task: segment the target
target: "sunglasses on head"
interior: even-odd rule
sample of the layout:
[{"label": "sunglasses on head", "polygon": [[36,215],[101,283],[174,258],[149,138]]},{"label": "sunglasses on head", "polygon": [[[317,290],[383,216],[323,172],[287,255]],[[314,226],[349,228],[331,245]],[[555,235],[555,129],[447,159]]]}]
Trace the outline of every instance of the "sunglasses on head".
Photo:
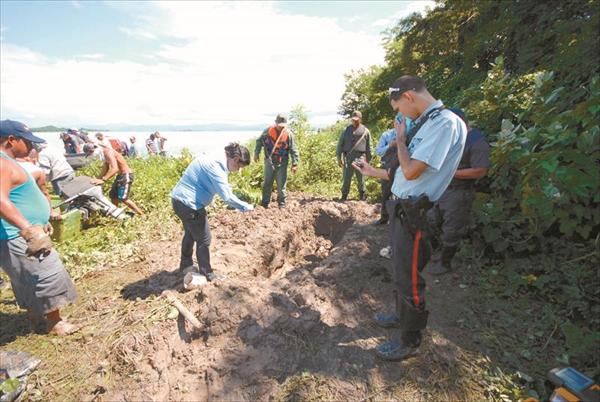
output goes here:
[{"label": "sunglasses on head", "polygon": [[417,90],[414,88],[410,88],[406,89],[390,87],[389,89],[388,87],[388,94],[390,95],[398,93],[397,96],[399,96],[403,93],[409,91],[413,91]]}]

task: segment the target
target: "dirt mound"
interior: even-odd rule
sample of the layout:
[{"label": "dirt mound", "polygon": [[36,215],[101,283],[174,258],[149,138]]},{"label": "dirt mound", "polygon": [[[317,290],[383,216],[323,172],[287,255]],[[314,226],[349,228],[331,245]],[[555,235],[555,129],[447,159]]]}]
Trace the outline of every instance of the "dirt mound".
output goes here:
[{"label": "dirt mound", "polygon": [[[377,216],[377,207],[361,202],[338,203],[326,200],[295,196],[290,200],[286,209],[258,209],[248,214],[226,211],[209,218],[213,235],[212,257],[214,270],[227,278],[197,290],[177,295],[204,325],[203,333],[192,333],[181,318],[175,323],[169,320],[123,340],[123,349],[132,353],[117,355],[111,385],[94,397],[100,400],[267,400],[302,400],[315,399],[356,400],[411,390],[416,400],[434,391],[415,392],[432,379],[436,372],[426,368],[430,358],[448,368],[462,351],[440,346],[435,337],[426,342],[427,358],[413,360],[401,365],[377,362],[370,350],[388,333],[372,325],[369,320],[374,310],[384,308],[390,297],[390,276],[386,267],[387,261],[378,257],[379,249],[387,244],[387,228],[369,225]],[[180,288],[181,279],[177,271],[179,239],[151,246],[144,267],[149,276],[142,281],[126,286],[121,293],[128,299],[142,300],[167,288]],[[460,382],[450,373],[434,399],[447,399],[461,392]]]}]

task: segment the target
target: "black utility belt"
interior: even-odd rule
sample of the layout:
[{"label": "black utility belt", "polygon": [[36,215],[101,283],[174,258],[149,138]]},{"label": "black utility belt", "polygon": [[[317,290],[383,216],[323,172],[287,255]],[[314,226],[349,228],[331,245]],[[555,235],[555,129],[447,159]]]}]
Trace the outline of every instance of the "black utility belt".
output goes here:
[{"label": "black utility belt", "polygon": [[447,189],[450,190],[473,190],[474,188],[474,184],[468,183],[464,184],[450,184]]},{"label": "black utility belt", "polygon": [[426,231],[428,230],[427,212],[432,208],[434,204],[425,194],[417,197],[410,197],[406,199],[398,199],[398,197],[393,198],[395,205],[395,214],[403,223],[407,224],[412,232],[416,232],[417,230]]}]

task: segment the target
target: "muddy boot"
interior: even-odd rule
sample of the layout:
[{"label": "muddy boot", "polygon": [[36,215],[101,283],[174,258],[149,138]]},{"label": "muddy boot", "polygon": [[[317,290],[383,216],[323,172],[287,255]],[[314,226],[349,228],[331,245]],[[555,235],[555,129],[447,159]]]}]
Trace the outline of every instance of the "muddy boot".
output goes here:
[{"label": "muddy boot", "polygon": [[456,252],[457,248],[456,246],[452,247],[443,247],[438,257],[432,260],[428,267],[428,272],[433,275],[441,275],[447,273],[451,271],[451,262],[453,257]]},{"label": "muddy boot", "polygon": [[396,314],[392,313],[379,313],[374,315],[373,319],[375,323],[379,326],[383,328],[394,328],[399,327],[399,322]]},{"label": "muddy boot", "polygon": [[221,281],[225,279],[225,276],[216,274],[212,271],[210,272],[205,274],[206,278],[207,278],[208,282],[219,281]]},{"label": "muddy boot", "polygon": [[401,361],[407,358],[415,355],[421,343],[422,337],[421,331],[406,331],[401,334],[400,339],[393,340],[381,344],[376,347],[375,353],[378,358],[388,361]]},{"label": "muddy boot", "polygon": [[381,313],[375,314],[373,318],[376,324],[381,327],[385,328],[389,328],[400,327],[400,322],[398,318],[402,311],[400,308],[398,297],[398,291],[394,290],[395,309],[395,313]]},{"label": "muddy boot", "polygon": [[190,265],[188,266],[179,268],[180,272],[185,276],[186,274],[191,272],[195,273],[199,273],[200,271],[199,267],[195,265]]},{"label": "muddy boot", "polygon": [[386,217],[381,217],[381,218],[373,222],[373,225],[384,225],[388,223],[388,218]]},{"label": "muddy boot", "polygon": [[447,273],[450,271],[449,267],[445,266],[440,258],[436,260],[432,260],[428,265],[428,267],[427,272],[432,275],[439,276],[437,275],[442,275]]}]

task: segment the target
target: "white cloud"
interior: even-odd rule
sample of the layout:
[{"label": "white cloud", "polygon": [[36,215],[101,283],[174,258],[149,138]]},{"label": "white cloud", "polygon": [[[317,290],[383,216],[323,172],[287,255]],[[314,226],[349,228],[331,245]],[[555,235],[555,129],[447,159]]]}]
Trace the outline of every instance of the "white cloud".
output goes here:
[{"label": "white cloud", "polygon": [[[287,111],[299,102],[319,116],[319,122],[326,123],[323,112],[337,110],[344,87],[343,73],[383,62],[383,53],[378,36],[341,29],[334,18],[311,17],[278,13],[272,3],[229,2],[223,3],[191,2],[161,2],[155,5],[160,9],[160,16],[143,15],[129,27],[121,28],[127,34],[148,39],[177,38],[177,45],[164,45],[154,54],[141,55],[156,60],[154,64],[107,60],[91,48],[89,54],[70,59],[52,60],[32,51],[2,42],[1,89],[1,104],[3,112],[10,110],[40,122],[72,125],[76,123],[95,124],[160,124],[247,123],[270,122],[277,111]],[[152,32],[142,30],[139,26],[152,26]],[[332,111],[328,120],[334,122],[337,117]]]},{"label": "white cloud", "polygon": [[157,36],[151,32],[145,29],[137,27],[136,28],[122,27],[119,29],[124,33],[132,37],[140,39],[146,39],[153,40],[157,39]]},{"label": "white cloud", "polygon": [[105,55],[100,53],[92,53],[90,54],[85,54],[78,56],[81,58],[85,59],[89,59],[96,60],[101,59],[105,57]]}]

